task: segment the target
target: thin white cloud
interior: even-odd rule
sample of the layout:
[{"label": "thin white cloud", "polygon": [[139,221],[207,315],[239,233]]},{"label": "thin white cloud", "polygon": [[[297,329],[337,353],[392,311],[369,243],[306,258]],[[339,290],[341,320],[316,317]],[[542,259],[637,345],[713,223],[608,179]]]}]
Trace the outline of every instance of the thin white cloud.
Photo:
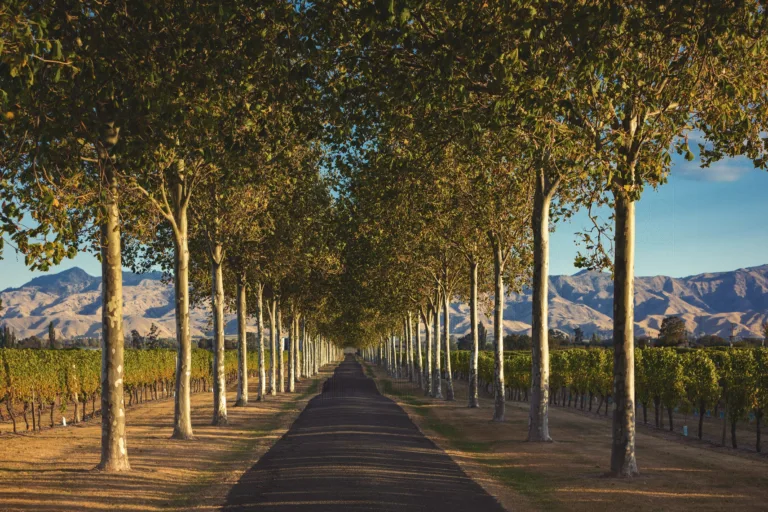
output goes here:
[{"label": "thin white cloud", "polygon": [[695,181],[722,182],[732,182],[737,181],[746,175],[751,172],[755,172],[755,168],[749,159],[742,157],[720,160],[705,168],[701,167],[698,158],[690,162],[683,160],[673,162],[672,169],[672,175],[683,179]]}]

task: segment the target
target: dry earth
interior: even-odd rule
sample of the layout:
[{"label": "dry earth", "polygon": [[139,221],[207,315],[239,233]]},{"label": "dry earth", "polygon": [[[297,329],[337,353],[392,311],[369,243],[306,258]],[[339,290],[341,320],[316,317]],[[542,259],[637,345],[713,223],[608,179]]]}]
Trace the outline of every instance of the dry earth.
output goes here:
[{"label": "dry earth", "polygon": [[381,389],[403,406],[422,431],[448,452],[468,474],[477,480],[509,510],[571,510],[591,512],[605,510],[639,511],[716,510],[765,510],[768,502],[768,458],[715,447],[697,441],[672,438],[667,434],[639,429],[637,437],[637,453],[641,476],[628,480],[607,478],[610,450],[610,423],[608,419],[557,408],[550,409],[550,430],[555,443],[531,444],[526,442],[528,419],[528,403],[507,402],[506,423],[491,423],[492,399],[482,396],[480,409],[467,409],[466,404],[466,385],[462,382],[456,382],[456,402],[447,402],[423,397],[423,392],[408,382],[390,380],[381,369],[372,367]]},{"label": "dry earth", "polygon": [[[129,458],[133,471],[121,474],[109,474],[92,471],[99,459],[100,418],[80,425],[51,429],[35,434],[5,435],[0,438],[0,511],[118,510],[122,511],[217,510],[224,502],[228,491],[245,471],[280,438],[317,390],[320,382],[332,374],[333,366],[329,365],[314,379],[304,379],[299,385],[296,393],[279,395],[262,402],[253,401],[245,408],[232,407],[235,397],[234,391],[228,393],[229,426],[211,427],[212,400],[210,392],[192,395],[192,418],[195,435],[194,441],[171,441],[173,410],[173,399],[148,402],[129,409],[127,413]],[[257,396],[258,379],[250,379],[250,396]]]}]

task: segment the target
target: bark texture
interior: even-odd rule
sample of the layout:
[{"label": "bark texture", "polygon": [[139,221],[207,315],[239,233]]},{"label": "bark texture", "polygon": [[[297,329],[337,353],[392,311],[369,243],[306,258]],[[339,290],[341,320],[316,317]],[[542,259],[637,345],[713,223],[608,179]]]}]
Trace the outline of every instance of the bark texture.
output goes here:
[{"label": "bark texture", "polygon": [[298,328],[298,323],[295,310],[291,317],[291,325],[289,342],[288,381],[288,391],[292,393],[295,392],[296,364],[296,352]]},{"label": "bark texture", "polygon": [[434,392],[432,368],[432,340],[430,322],[431,324],[431,313],[429,308],[426,313],[422,309],[422,317],[425,327],[426,362],[424,370],[425,380],[425,396],[433,396]]},{"label": "bark texture", "polygon": [[614,299],[613,313],[614,319],[614,377],[613,396],[614,404],[612,428],[611,473],[616,476],[631,477],[639,474],[635,454],[635,426],[634,351],[634,254],[635,232],[635,203],[625,192],[617,190],[614,194],[615,204],[615,224]]},{"label": "bark texture", "polygon": [[446,400],[450,401],[454,401],[455,399],[452,374],[451,361],[450,338],[450,326],[449,295],[447,289],[443,295],[443,323],[445,359],[446,392]]},{"label": "bark texture", "polygon": [[286,392],[285,384],[285,377],[284,344],[282,338],[282,315],[280,298],[276,302],[276,326],[278,361],[278,366],[277,370],[278,378],[278,390],[281,394]]},{"label": "bark texture", "polygon": [[434,356],[433,363],[433,381],[434,391],[433,398],[443,399],[442,389],[441,366],[441,346],[440,317],[441,303],[438,291],[435,298],[435,303],[433,320],[434,324],[433,329]]},{"label": "bark texture", "polygon": [[277,394],[277,321],[276,317],[277,303],[276,299],[273,297],[270,302],[269,312],[270,316],[270,368],[269,393],[273,396]]},{"label": "bark texture", "polygon": [[248,375],[247,354],[248,350],[247,343],[247,283],[245,274],[240,274],[237,285],[237,308],[238,330],[238,375],[237,392],[235,406],[245,406],[248,402]]},{"label": "bark texture", "polygon": [[213,425],[222,425],[227,424],[226,385],[225,364],[224,323],[224,295],[223,272],[223,249],[220,244],[215,244],[211,248],[212,297],[214,334],[213,347]]},{"label": "bark texture", "polygon": [[501,244],[497,237],[492,235],[491,239],[494,255],[494,278],[495,282],[494,291],[494,330],[495,352],[494,393],[494,408],[493,421],[502,422],[505,418],[505,399],[504,374],[503,329],[504,290],[503,279],[503,263],[504,261]]},{"label": "bark texture", "polygon": [[548,428],[549,375],[548,312],[549,235],[549,213],[551,198],[551,191],[547,185],[544,172],[539,171],[536,181],[534,197],[534,206],[532,218],[534,263],[533,270],[532,325],[532,350],[531,393],[529,409],[529,421],[528,442],[548,442],[552,440]]},{"label": "bark texture", "polygon": [[127,451],[127,443],[125,426],[124,381],[124,347],[121,246],[117,179],[109,168],[103,176],[105,194],[104,209],[105,217],[101,229],[102,283],[102,352],[101,385],[102,427],[101,456],[97,469],[111,472],[126,471],[130,470]]},{"label": "bark texture", "polygon": [[178,348],[176,370],[174,411],[174,427],[172,438],[177,439],[191,439],[193,435],[191,420],[190,384],[191,372],[191,357],[192,351],[189,324],[189,268],[188,223],[187,208],[184,196],[183,180],[179,178],[173,193],[175,229],[174,238],[174,275],[175,297],[176,332]]},{"label": "bark texture", "polygon": [[476,259],[472,257],[469,262],[470,284],[470,315],[472,346],[472,353],[470,359],[470,369],[469,382],[468,405],[471,408],[479,408],[478,375],[479,343],[478,322],[478,264]]}]

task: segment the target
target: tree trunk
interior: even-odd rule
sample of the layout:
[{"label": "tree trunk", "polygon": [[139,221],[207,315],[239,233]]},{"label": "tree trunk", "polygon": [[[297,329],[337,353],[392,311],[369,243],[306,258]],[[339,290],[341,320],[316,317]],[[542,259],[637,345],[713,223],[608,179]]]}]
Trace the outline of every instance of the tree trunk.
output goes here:
[{"label": "tree trunk", "polygon": [[442,389],[441,366],[441,347],[440,338],[441,340],[440,323],[441,303],[439,293],[439,286],[438,284],[434,305],[433,328],[433,342],[434,346],[433,369],[433,384],[434,398],[443,399]]},{"label": "tree trunk", "polygon": [[614,298],[613,314],[614,320],[614,380],[613,397],[614,403],[612,428],[611,473],[616,476],[631,477],[639,474],[635,454],[635,420],[634,351],[634,255],[635,233],[635,202],[623,191],[615,190],[614,194],[615,202],[615,225]]},{"label": "tree trunk", "polygon": [[298,322],[296,310],[294,306],[291,318],[291,323],[289,339],[288,384],[288,392],[295,393],[296,362],[296,348],[297,344]]},{"label": "tree trunk", "polygon": [[724,446],[726,445],[726,439],[728,416],[728,408],[727,393],[727,389],[725,386],[723,390],[724,402],[723,421],[722,425],[721,440],[721,445]]},{"label": "tree trunk", "polygon": [[451,402],[455,400],[452,372],[451,359],[450,336],[450,318],[448,289],[447,291],[447,287],[443,296],[443,327],[445,347],[445,363],[446,385],[446,400]]},{"label": "tree trunk", "polygon": [[731,419],[731,436],[732,446],[735,450],[736,449],[738,448],[737,443],[736,432],[737,420],[735,419]]},{"label": "tree trunk", "polygon": [[296,369],[297,367],[296,381],[300,382],[302,377],[307,375],[304,368],[303,356],[306,340],[306,327],[304,318],[301,317],[297,323],[297,334],[296,357]]},{"label": "tree trunk", "polygon": [[[6,408],[8,412],[10,418],[12,422],[12,428],[15,435],[17,432],[17,427],[16,418],[13,409],[12,405],[12,401],[10,397],[6,397]],[[24,418],[26,423],[26,412]],[[28,423],[27,425],[27,431],[28,429]]]},{"label": "tree trunk", "polygon": [[245,272],[240,274],[237,284],[237,308],[238,330],[238,380],[236,401],[234,406],[245,406],[248,402],[248,372],[247,357],[248,353],[247,340],[247,284]]},{"label": "tree trunk", "polygon": [[175,379],[174,422],[173,439],[193,439],[193,433],[191,419],[190,384],[192,347],[189,326],[189,260],[187,208],[182,203],[181,183],[175,189],[174,199],[175,207],[174,214],[178,232],[174,238],[174,272],[176,333],[178,348]]},{"label": "tree trunk", "polygon": [[282,339],[282,316],[280,300],[278,297],[276,304],[276,330],[278,349],[278,391],[284,394],[286,390],[285,385],[285,364],[284,345]]},{"label": "tree trunk", "polygon": [[313,343],[314,354],[313,357],[313,374],[316,375],[319,373],[320,365],[319,359],[320,341],[319,337],[316,337]]},{"label": "tree trunk", "polygon": [[470,316],[472,347],[472,353],[470,359],[470,365],[468,406],[471,408],[479,408],[479,402],[478,375],[479,351],[478,312],[478,263],[473,254],[469,261],[470,287]]},{"label": "tree trunk", "polygon": [[756,452],[761,454],[761,422],[763,413],[761,409],[757,409],[755,413],[756,427]]},{"label": "tree trunk", "polygon": [[701,440],[703,436],[703,427],[705,403],[702,400],[699,405],[699,410],[698,433],[698,439]]},{"label": "tree trunk", "polygon": [[[420,337],[419,316],[417,313],[416,318],[416,328],[413,334],[416,352],[415,355],[417,359],[415,362],[415,369],[417,372],[417,383],[420,388],[424,389],[426,385],[426,382],[424,378],[422,346]],[[409,313],[409,319],[410,317],[410,311]]]},{"label": "tree trunk", "polygon": [[424,375],[425,375],[425,396],[432,396],[434,388],[433,385],[432,362],[431,324],[431,307],[427,306],[426,315],[422,307],[421,315],[425,326],[426,363]]},{"label": "tree trunk", "polygon": [[551,191],[545,182],[545,173],[540,169],[537,174],[532,220],[533,238],[533,256],[534,260],[533,271],[532,312],[532,358],[531,381],[531,397],[529,411],[529,419],[528,442],[552,442],[548,428],[549,368],[548,324],[548,283],[549,261],[549,212],[551,200]]},{"label": "tree trunk", "polygon": [[667,408],[668,412],[669,426],[669,430],[670,432],[674,431],[673,422],[673,410],[672,406]]},{"label": "tree trunk", "polygon": [[225,365],[224,320],[223,247],[217,243],[211,247],[212,300],[214,337],[213,344],[213,425],[222,425],[227,424]]},{"label": "tree trunk", "polygon": [[102,299],[101,394],[102,427],[101,444],[101,457],[97,469],[102,471],[115,472],[131,470],[128,458],[125,425],[124,382],[124,350],[121,239],[117,180],[112,171],[111,163],[107,163],[104,170],[104,181],[103,185],[105,192],[104,211],[105,217],[100,229],[102,269]]},{"label": "tree trunk", "polygon": [[405,319],[406,327],[406,335],[408,355],[408,371],[409,381],[413,382],[415,378],[414,370],[414,353],[413,340],[412,323],[411,312],[409,311]]},{"label": "tree trunk", "polygon": [[270,367],[269,394],[273,396],[277,394],[277,322],[276,316],[277,304],[277,300],[273,297],[270,302],[269,312],[270,318],[270,345],[271,347],[270,360],[271,358]]},{"label": "tree trunk", "polygon": [[505,298],[504,293],[503,277],[504,257],[500,241],[495,235],[489,235],[492,243],[494,255],[494,277],[495,281],[494,292],[494,335],[495,345],[494,408],[493,421],[500,422],[504,421],[505,417],[504,353],[503,334],[503,311]]}]

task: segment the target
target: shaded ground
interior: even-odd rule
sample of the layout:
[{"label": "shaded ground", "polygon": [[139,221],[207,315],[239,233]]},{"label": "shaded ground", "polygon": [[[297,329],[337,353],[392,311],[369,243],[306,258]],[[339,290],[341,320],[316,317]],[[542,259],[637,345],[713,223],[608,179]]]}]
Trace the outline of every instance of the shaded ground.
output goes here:
[{"label": "shaded ground", "polygon": [[452,459],[419,431],[400,406],[379,393],[373,380],[364,375],[361,367],[352,356],[348,357],[324,385],[322,394],[312,399],[286,435],[245,474],[230,492],[224,510],[338,511],[377,510],[438,510],[442,512],[481,510],[485,512],[503,511],[502,507],[475,482],[466,475]]},{"label": "shaded ground", "polygon": [[[319,380],[303,379],[295,394],[282,394],[262,402],[253,401],[246,407],[232,407],[236,393],[228,392],[229,426],[211,427],[212,393],[192,394],[192,421],[196,438],[191,441],[172,441],[173,398],[149,402],[127,409],[127,430],[129,457],[133,472],[122,474],[107,474],[91,471],[99,461],[100,419],[75,426],[45,430],[38,434],[3,435],[0,442],[0,510],[69,511],[117,510],[121,511],[214,510],[221,506],[230,488],[247,469],[281,437],[318,387]],[[250,380],[250,397],[257,396],[258,378]],[[327,367],[316,379],[328,378],[333,368]]]},{"label": "shaded ground", "polygon": [[610,419],[556,407],[550,408],[550,431],[555,443],[527,444],[528,403],[507,402],[506,423],[490,422],[493,406],[491,397],[482,396],[480,409],[467,409],[467,390],[465,382],[455,382],[456,402],[425,398],[422,391],[408,382],[392,380],[380,368],[368,367],[370,372],[376,374],[381,389],[401,403],[417,424],[428,436],[441,446],[477,481],[481,483],[509,509],[520,510],[632,511],[733,510],[765,510],[768,502],[768,460],[756,454],[748,454],[649,429],[638,429],[637,454],[641,476],[630,481],[603,477],[609,468],[610,444]]}]

